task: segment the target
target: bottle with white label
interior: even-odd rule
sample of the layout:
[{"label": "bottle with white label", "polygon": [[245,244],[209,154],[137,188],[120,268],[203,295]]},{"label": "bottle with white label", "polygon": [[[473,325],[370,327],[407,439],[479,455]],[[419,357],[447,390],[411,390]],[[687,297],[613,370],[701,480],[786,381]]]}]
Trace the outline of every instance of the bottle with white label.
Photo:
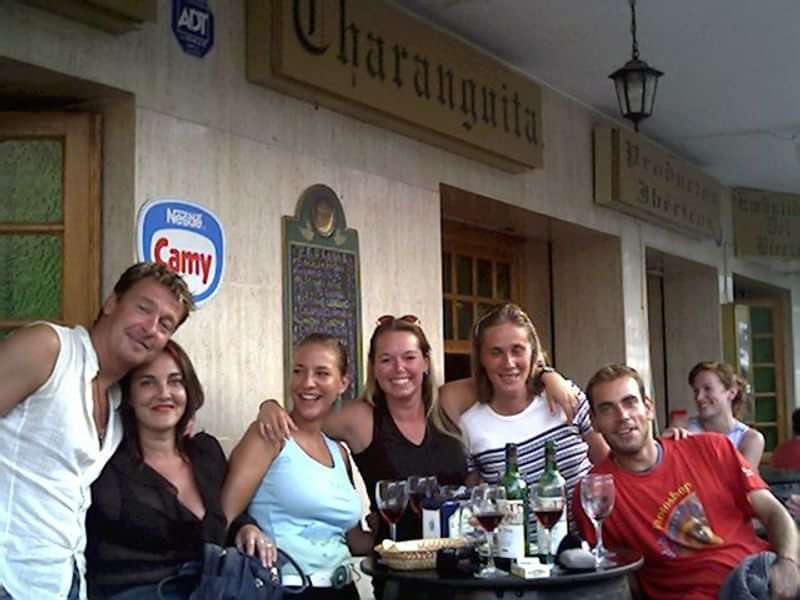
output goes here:
[{"label": "bottle with white label", "polygon": [[506,491],[506,497],[504,509],[505,517],[497,529],[497,551],[498,557],[515,561],[526,556],[528,551],[529,508],[527,484],[520,474],[518,466],[517,445],[510,443],[505,446],[506,460],[506,471],[500,482]]}]

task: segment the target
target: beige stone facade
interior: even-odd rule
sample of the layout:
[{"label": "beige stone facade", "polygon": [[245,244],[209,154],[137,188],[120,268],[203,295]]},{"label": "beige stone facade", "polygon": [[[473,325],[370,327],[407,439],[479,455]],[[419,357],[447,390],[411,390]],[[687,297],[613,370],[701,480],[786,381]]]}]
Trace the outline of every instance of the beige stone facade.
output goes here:
[{"label": "beige stone facade", "polygon": [[[655,369],[670,391],[670,407],[692,406],[684,375],[695,361],[722,356],[719,304],[733,300],[733,274],[780,288],[790,295],[791,321],[785,336],[785,382],[789,407],[798,403],[796,382],[800,375],[800,327],[800,278],[734,258],[729,193],[723,199],[723,243],[696,239],[593,203],[592,131],[596,125],[614,125],[551,88],[542,89],[544,168],[515,175],[338,113],[249,83],[245,75],[245,2],[213,2],[217,33],[214,48],[203,60],[183,53],[171,32],[169,2],[159,2],[158,21],[121,35],[112,35],[11,0],[0,0],[0,89],[13,70],[16,86],[65,90],[81,100],[70,106],[104,114],[102,288],[107,293],[118,273],[135,258],[133,235],[137,209],[150,198],[175,197],[195,201],[213,210],[224,224],[229,247],[222,291],[177,336],[191,354],[208,391],[201,424],[230,446],[240,436],[262,399],[283,394],[281,217],[292,214],[303,189],[320,182],[334,189],[360,239],[363,330],[369,333],[378,314],[419,314],[434,347],[437,375],[442,376],[443,344],[440,183],[495,199],[531,216],[531,226],[523,218],[514,234],[529,239],[524,298],[555,350],[558,368],[582,384],[602,362],[625,361],[641,370],[649,382]],[[663,255],[665,336],[649,332],[647,254]],[[666,371],[650,364],[652,336],[660,339],[671,358]],[[491,220],[448,207],[446,216],[492,229]],[[542,230],[552,243],[549,264],[542,261]],[[541,289],[552,284],[553,307]]]}]

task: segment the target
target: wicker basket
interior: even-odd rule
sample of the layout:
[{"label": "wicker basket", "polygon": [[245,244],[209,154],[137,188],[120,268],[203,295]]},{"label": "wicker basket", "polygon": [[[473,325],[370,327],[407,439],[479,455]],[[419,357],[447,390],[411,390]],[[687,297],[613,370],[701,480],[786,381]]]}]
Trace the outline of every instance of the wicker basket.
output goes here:
[{"label": "wicker basket", "polygon": [[422,570],[435,568],[437,550],[444,548],[454,548],[467,546],[468,542],[463,538],[432,538],[430,539],[411,540],[394,543],[386,539],[382,545],[375,546],[375,550],[381,557],[384,564],[392,569],[401,570]]}]

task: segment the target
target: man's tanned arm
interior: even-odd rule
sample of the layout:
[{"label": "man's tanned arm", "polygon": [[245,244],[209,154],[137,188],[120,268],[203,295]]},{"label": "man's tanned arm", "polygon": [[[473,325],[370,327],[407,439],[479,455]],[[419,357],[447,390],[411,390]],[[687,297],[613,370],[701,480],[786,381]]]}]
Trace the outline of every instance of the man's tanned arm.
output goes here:
[{"label": "man's tanned arm", "polygon": [[769,574],[770,584],[770,591],[772,599],[795,599],[800,585],[800,573],[798,573],[798,539],[797,528],[792,518],[784,507],[773,495],[769,490],[762,489],[750,492],[749,497],[753,510],[766,529],[769,542],[777,556],[776,560],[770,568]]},{"label": "man's tanned arm", "polygon": [[7,415],[21,402],[39,388],[51,374],[60,350],[59,336],[46,324],[19,329],[0,343],[0,417]]}]

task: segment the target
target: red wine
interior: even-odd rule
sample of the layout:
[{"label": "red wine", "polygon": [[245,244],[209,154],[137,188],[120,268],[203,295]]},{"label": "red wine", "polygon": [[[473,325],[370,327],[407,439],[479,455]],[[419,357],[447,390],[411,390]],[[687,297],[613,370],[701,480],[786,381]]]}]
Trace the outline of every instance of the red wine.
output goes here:
[{"label": "red wine", "polygon": [[381,513],[386,520],[388,522],[393,524],[398,522],[402,517],[404,512],[404,508],[385,508],[380,510]]},{"label": "red wine", "polygon": [[424,497],[424,493],[416,492],[409,495],[409,504],[413,512],[417,515],[421,515],[421,503]]},{"label": "red wine", "polygon": [[486,531],[491,533],[499,524],[504,519],[504,514],[499,512],[487,512],[483,513],[479,513],[475,515],[481,527]]},{"label": "red wine", "polygon": [[542,526],[549,530],[558,522],[563,512],[563,507],[557,510],[552,510],[534,511],[537,519]]}]

